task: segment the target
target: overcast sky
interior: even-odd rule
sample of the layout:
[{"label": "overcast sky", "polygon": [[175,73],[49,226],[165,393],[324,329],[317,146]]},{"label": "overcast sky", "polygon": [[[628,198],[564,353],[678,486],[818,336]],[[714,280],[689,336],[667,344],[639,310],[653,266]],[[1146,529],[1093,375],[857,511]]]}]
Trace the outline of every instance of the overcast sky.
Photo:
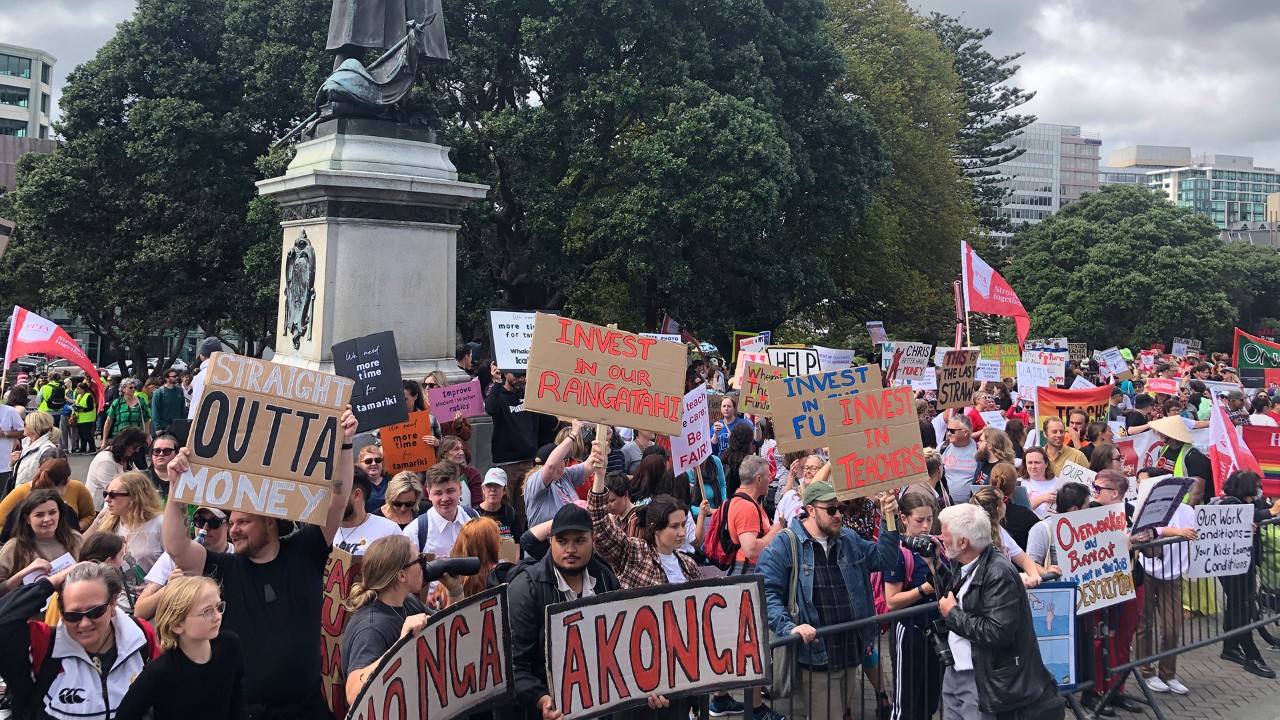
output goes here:
[{"label": "overcast sky", "polygon": [[[1105,152],[1136,143],[1190,146],[1193,151],[1253,155],[1261,166],[1280,166],[1280,127],[1270,109],[1280,102],[1270,98],[1280,72],[1280,54],[1271,52],[1280,36],[1280,3],[1275,0],[917,0],[922,8],[962,16],[968,25],[995,29],[986,46],[994,53],[1025,52],[1015,83],[1038,94],[1024,109],[1046,122],[1077,125],[1102,136]],[[59,59],[55,69],[55,96],[72,68],[90,58],[132,11],[134,0],[0,0],[0,41],[48,50]]]}]

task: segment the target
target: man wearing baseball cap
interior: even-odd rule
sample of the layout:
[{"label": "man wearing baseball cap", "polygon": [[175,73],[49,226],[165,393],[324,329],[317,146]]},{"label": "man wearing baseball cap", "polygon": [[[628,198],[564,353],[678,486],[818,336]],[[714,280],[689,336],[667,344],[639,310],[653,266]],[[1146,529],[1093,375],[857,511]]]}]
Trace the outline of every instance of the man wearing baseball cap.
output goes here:
[{"label": "man wearing baseball cap", "polygon": [[[165,552],[158,559],[146,576],[134,607],[134,616],[149,620],[154,616],[169,581],[186,574],[177,567],[169,553]],[[219,552],[234,553],[234,547],[228,539],[229,527],[227,512],[221,509],[205,506],[195,509],[192,520],[196,534],[196,541],[203,545],[208,549]]]},{"label": "man wearing baseball cap", "polygon": [[550,529],[550,550],[539,562],[521,562],[509,577],[508,599],[511,617],[513,672],[517,703],[516,717],[528,720],[551,720],[560,716],[549,693],[546,674],[546,650],[544,640],[545,608],[552,604],[588,597],[619,589],[620,585],[611,569],[594,556],[594,537],[592,520],[587,510],[575,504],[566,504],[555,513]]},{"label": "man wearing baseball cap", "polygon": [[481,516],[493,519],[499,526],[501,539],[517,543],[524,532],[524,528],[520,524],[514,508],[507,500],[506,495],[508,484],[507,474],[503,468],[495,467],[489,470],[484,477],[482,485],[482,501],[476,509]]}]

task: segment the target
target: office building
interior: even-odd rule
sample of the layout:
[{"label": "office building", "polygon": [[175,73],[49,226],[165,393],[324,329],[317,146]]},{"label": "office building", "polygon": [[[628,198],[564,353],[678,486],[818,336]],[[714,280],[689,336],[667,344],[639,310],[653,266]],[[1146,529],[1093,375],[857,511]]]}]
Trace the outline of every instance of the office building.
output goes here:
[{"label": "office building", "polygon": [[[1010,146],[1026,149],[1021,155],[997,166],[999,183],[1010,192],[998,215],[1009,219],[1013,228],[1038,223],[1069,203],[1079,199],[1084,193],[1096,191],[1100,182],[1098,169],[1101,141],[1096,134],[1082,132],[1080,127],[1034,122],[1009,141]],[[1010,234],[998,233],[995,237],[998,244],[1006,243]]]},{"label": "office building", "polygon": [[1211,219],[1222,231],[1243,231],[1268,230],[1267,195],[1280,191],[1280,174],[1275,168],[1256,166],[1252,157],[1217,154],[1203,154],[1194,156],[1188,165],[1173,168],[1153,170],[1146,172],[1148,186],[1164,193],[1170,201]]},{"label": "office building", "polygon": [[0,43],[0,135],[31,138],[48,139],[51,134],[50,120],[52,85],[52,71],[55,60],[48,52]]}]

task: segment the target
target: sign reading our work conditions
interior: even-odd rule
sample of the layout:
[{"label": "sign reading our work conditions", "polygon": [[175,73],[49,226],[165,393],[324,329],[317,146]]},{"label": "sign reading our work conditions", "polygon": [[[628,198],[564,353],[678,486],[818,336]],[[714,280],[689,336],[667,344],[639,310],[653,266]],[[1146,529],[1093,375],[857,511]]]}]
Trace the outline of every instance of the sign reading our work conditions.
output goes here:
[{"label": "sign reading our work conditions", "polygon": [[553,705],[569,720],[586,720],[645,705],[650,694],[683,695],[765,685],[773,680],[762,575],[748,575],[624,590],[548,606],[545,629],[548,686]]},{"label": "sign reading our work conditions", "polygon": [[978,350],[953,350],[945,353],[942,365],[937,368],[938,374],[937,407],[939,411],[947,409],[961,409],[969,406],[972,401],[972,396],[977,386],[976,377],[977,364],[980,354]]},{"label": "sign reading our work conditions", "polygon": [[536,318],[526,386],[525,410],[653,431],[667,436],[680,432],[681,401],[685,374],[686,347],[678,344],[663,342],[632,333],[541,313]]},{"label": "sign reading our work conditions", "polygon": [[1126,515],[1123,504],[1094,507],[1058,515],[1051,520],[1051,536],[1056,548],[1058,564],[1063,573],[1063,580],[1078,582],[1077,614],[1084,614],[1133,599],[1136,595],[1133,582]]},{"label": "sign reading our work conditions", "polygon": [[323,525],[332,495],[330,484],[337,467],[339,448],[343,437],[339,419],[352,393],[353,381],[343,377],[227,353],[215,353],[208,362],[207,377],[189,441],[191,467],[178,482],[171,497],[177,501]]},{"label": "sign reading our work conditions", "polygon": [[1197,538],[1191,545],[1189,577],[1193,579],[1239,575],[1247,572],[1252,561],[1254,506],[1242,504],[1196,505]]},{"label": "sign reading our work conditions", "polygon": [[770,365],[753,362],[746,362],[741,392],[743,408],[754,414],[769,415],[770,411],[765,383],[787,376],[786,369]]},{"label": "sign reading our work conditions", "polygon": [[386,331],[334,344],[332,350],[335,374],[354,381],[351,403],[358,422],[358,432],[365,432],[385,426],[404,422],[407,418],[407,409],[404,399],[403,384],[393,332]]},{"label": "sign reading our work conditions", "polygon": [[321,621],[321,678],[325,700],[336,717],[345,717],[348,708],[345,689],[345,676],[342,670],[341,640],[351,614],[345,604],[353,586],[360,576],[360,558],[343,549],[333,548],[326,564]]},{"label": "sign reading our work conditions", "polygon": [[775,380],[767,384],[779,447],[786,453],[828,446],[833,467],[832,484],[841,499],[864,496],[922,481],[927,477],[918,420],[915,414],[914,391],[908,386],[883,388],[878,366],[868,365],[842,371]]},{"label": "sign reading our work conditions", "polygon": [[380,660],[352,704],[347,720],[406,720],[410,718],[453,720],[504,703],[514,702],[508,607],[504,586],[489,589],[431,615],[423,630],[401,637]]}]

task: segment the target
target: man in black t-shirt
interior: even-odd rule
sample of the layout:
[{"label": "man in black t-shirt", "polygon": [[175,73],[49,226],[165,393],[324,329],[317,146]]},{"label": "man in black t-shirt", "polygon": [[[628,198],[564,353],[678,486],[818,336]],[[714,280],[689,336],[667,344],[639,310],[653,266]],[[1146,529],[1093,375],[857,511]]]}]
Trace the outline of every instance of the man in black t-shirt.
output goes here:
[{"label": "man in black t-shirt", "polygon": [[1134,410],[1128,411],[1125,415],[1126,433],[1130,435],[1148,430],[1147,426],[1152,418],[1153,411],[1157,410],[1154,400],[1149,394],[1139,394],[1134,396]]},{"label": "man in black t-shirt", "polygon": [[[309,720],[332,717],[321,691],[321,659],[317,644],[321,629],[324,572],[332,544],[348,504],[354,470],[352,440],[358,424],[348,405],[341,419],[343,441],[333,465],[332,493],[325,525],[305,525],[291,536],[286,529],[293,523],[237,511],[230,512],[230,537],[235,553],[215,553],[187,538],[183,503],[168,502],[162,528],[165,549],[184,573],[214,576],[222,585],[222,595],[227,604],[223,627],[237,633],[243,643],[246,660],[244,687],[251,720],[269,716],[271,720]],[[169,481],[174,488],[189,467],[185,448],[169,464]]]}]

